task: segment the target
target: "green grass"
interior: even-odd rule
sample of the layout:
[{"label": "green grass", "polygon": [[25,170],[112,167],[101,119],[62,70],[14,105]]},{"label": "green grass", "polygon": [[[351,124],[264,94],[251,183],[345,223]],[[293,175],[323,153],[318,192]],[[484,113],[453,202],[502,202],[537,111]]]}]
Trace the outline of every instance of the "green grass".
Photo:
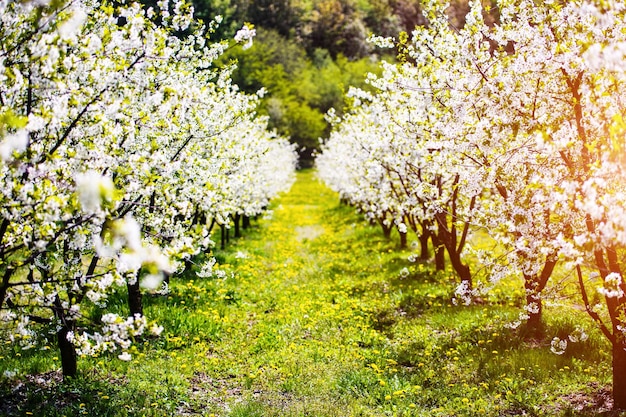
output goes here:
[{"label": "green grass", "polygon": [[[145,314],[165,327],[161,338],[138,341],[130,364],[111,356],[80,359],[80,378],[63,384],[59,380],[59,363],[53,343],[49,351],[21,351],[8,344],[0,349],[0,372],[17,369],[18,375],[1,381],[0,387],[0,412],[10,415],[168,416],[410,416],[593,415],[610,385],[610,348],[585,314],[572,307],[545,307],[545,339],[526,339],[520,329],[514,330],[506,326],[517,318],[523,293],[519,283],[505,283],[481,305],[455,306],[452,302],[455,278],[450,271],[436,273],[429,264],[411,263],[406,259],[411,251],[398,249],[397,240],[385,241],[379,229],[370,227],[352,208],[340,205],[337,196],[315,181],[313,171],[303,171],[292,191],[273,204],[271,218],[261,219],[217,255],[226,278],[200,278],[191,273],[173,279],[169,296],[145,296]],[[555,336],[564,337],[579,325],[591,336],[586,342],[571,344],[564,356],[550,353],[550,340]],[[122,297],[114,302],[120,312],[125,308]]]}]

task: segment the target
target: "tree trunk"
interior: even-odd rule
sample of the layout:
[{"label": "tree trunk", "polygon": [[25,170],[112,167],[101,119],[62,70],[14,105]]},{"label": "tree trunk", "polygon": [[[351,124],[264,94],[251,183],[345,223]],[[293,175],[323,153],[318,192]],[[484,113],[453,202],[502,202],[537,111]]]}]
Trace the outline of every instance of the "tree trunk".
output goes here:
[{"label": "tree trunk", "polygon": [[436,271],[444,271],[445,269],[445,249],[442,245],[436,249],[435,254],[435,261]]},{"label": "tree trunk", "polygon": [[139,283],[139,277],[137,276],[134,284],[127,283],[128,295],[128,303],[130,311],[131,316],[138,314],[143,315],[142,295]]},{"label": "tree trunk", "polygon": [[407,247],[407,233],[405,232],[406,233],[399,232],[400,236],[400,247],[403,249]]},{"label": "tree trunk", "polygon": [[386,239],[390,239],[392,227],[390,226],[386,226],[381,220],[380,224],[382,228],[384,236]]},{"label": "tree trunk", "polygon": [[431,233],[431,239],[435,252],[435,261],[436,271],[445,271],[445,247],[441,243],[438,237],[435,233]]},{"label": "tree trunk", "polygon": [[[194,264],[193,263],[191,257],[187,258],[185,258],[184,263],[184,270],[185,272],[190,271]],[[169,285],[169,282],[168,283]]]},{"label": "tree trunk", "polygon": [[430,237],[430,235],[428,231],[424,231],[419,235],[418,239],[420,243],[420,254],[419,258],[421,261],[425,261],[429,259],[429,251],[428,244]]},{"label": "tree trunk", "polygon": [[220,246],[223,251],[225,249],[226,237],[226,229],[225,225],[220,225],[221,235],[221,244]]},{"label": "tree trunk", "polygon": [[439,228],[437,234],[437,239],[440,244],[442,243],[445,248],[452,266],[455,271],[458,275],[461,281],[467,283],[467,288],[472,289],[472,283],[470,267],[466,264],[464,264],[461,255],[463,246],[463,238],[461,243],[457,243],[457,233],[455,228],[453,226],[450,231],[445,227],[445,220],[439,220]]},{"label": "tree trunk", "polygon": [[618,333],[617,339],[613,346],[612,352],[613,356],[613,362],[612,366],[613,370],[613,396],[614,404],[613,406],[614,410],[626,410],[626,343],[624,343],[623,337]]},{"label": "tree trunk", "polygon": [[54,314],[60,323],[60,328],[57,332],[57,341],[61,357],[62,371],[64,377],[75,377],[77,373],[77,354],[74,346],[67,338],[69,332],[73,332],[75,325],[74,321],[68,319],[65,314],[65,310],[58,295],[57,295],[54,301],[54,306],[53,308]]},{"label": "tree trunk", "polygon": [[540,274],[524,274],[524,278],[526,297],[527,312],[529,316],[526,325],[531,336],[540,336],[542,323],[542,301],[541,294],[545,287],[552,273],[557,262],[556,254],[552,254],[545,259],[544,265]]},{"label": "tree trunk", "polygon": [[67,338],[68,333],[73,330],[74,324],[72,321],[62,320],[63,324],[61,328],[57,333],[57,339],[61,357],[62,371],[64,377],[75,377],[77,373],[77,354],[74,346]]},{"label": "tree trunk", "polygon": [[235,238],[239,238],[241,237],[240,224],[241,215],[240,214],[236,214],[234,217],[234,222],[235,232],[234,236]]},{"label": "tree trunk", "polygon": [[460,278],[462,282],[466,282],[467,284],[467,288],[471,290],[473,286],[470,267],[460,262],[459,263],[457,267],[454,267],[454,263],[450,262],[452,263],[455,270],[459,275]]},{"label": "tree trunk", "polygon": [[250,226],[250,217],[245,215],[244,214],[242,221],[242,226],[244,230],[248,229]]}]

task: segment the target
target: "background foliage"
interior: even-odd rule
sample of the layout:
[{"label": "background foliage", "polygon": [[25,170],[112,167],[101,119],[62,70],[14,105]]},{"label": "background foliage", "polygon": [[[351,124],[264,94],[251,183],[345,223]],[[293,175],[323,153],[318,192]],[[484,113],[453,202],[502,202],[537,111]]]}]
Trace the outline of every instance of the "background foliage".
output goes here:
[{"label": "background foliage", "polygon": [[[319,147],[319,137],[328,137],[329,127],[323,116],[329,108],[335,108],[340,115],[345,105],[344,94],[350,86],[367,88],[366,75],[380,72],[378,63],[381,59],[394,60],[393,53],[383,57],[367,40],[370,34],[398,37],[401,32],[410,32],[417,26],[425,23],[420,0],[284,0],[279,1],[221,0],[194,0],[196,18],[208,21],[218,14],[224,19],[217,31],[217,38],[232,38],[244,22],[251,22],[255,27],[258,34],[250,50],[234,49],[223,58],[223,65],[236,61],[237,66],[232,79],[244,92],[255,93],[264,86],[268,93],[259,111],[270,116],[270,125],[283,135],[290,136],[292,143],[298,144],[302,165],[307,166],[312,159],[312,155]],[[454,23],[461,26],[468,9],[467,0],[450,1],[449,13]]]}]

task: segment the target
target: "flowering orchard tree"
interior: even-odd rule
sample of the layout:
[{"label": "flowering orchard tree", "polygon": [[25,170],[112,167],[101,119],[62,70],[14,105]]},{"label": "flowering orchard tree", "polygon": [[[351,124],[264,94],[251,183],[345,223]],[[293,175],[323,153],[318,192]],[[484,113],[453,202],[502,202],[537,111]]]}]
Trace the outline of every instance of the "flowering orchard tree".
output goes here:
[{"label": "flowering orchard tree", "polygon": [[[502,248],[499,257],[482,256],[491,269],[493,281],[513,272],[523,276],[527,293],[526,318],[531,326],[537,326],[541,316],[541,293],[558,261],[573,265],[577,271],[583,300],[588,311],[613,345],[613,368],[615,408],[626,408],[626,287],[622,274],[626,218],[624,180],[624,80],[626,76],[626,6],[617,2],[523,2],[498,0],[499,22],[493,25],[484,24],[481,5],[474,1],[463,28],[452,28],[434,2],[428,8],[429,26],[415,30],[411,39],[399,42],[407,62],[390,67],[384,76],[374,82],[380,91],[364,106],[357,108],[363,120],[383,118],[370,108],[388,108],[395,125],[393,139],[383,138],[384,143],[412,138],[396,148],[387,147],[395,167],[412,166],[419,175],[402,174],[410,183],[400,201],[432,207],[438,228],[452,230],[452,225],[470,224],[488,231]],[[345,138],[341,132],[351,132],[340,124],[324,147],[320,167],[322,178],[342,178],[342,183],[356,185],[345,165],[330,161],[326,154],[354,155],[344,147],[363,142],[363,137]],[[595,268],[606,303],[604,307],[590,305],[583,275]],[[445,192],[430,196],[413,191],[440,185]],[[437,218],[442,213],[451,217],[447,223]],[[361,193],[358,189],[344,187],[344,192]],[[390,169],[380,159],[381,169]],[[342,123],[353,123],[350,115]]]},{"label": "flowering orchard tree", "polygon": [[[41,323],[57,334],[64,371],[68,375],[76,373],[76,353],[72,345],[78,320],[87,313],[79,308],[85,299],[93,303],[101,302],[105,290],[122,277],[115,273],[115,264],[135,257],[143,265],[144,247],[139,238],[139,225],[129,217],[116,217],[114,213],[119,197],[111,178],[97,169],[114,161],[95,118],[112,103],[117,86],[127,80],[126,74],[139,66],[142,53],[131,47],[112,56],[98,55],[91,51],[104,46],[98,36],[78,37],[83,27],[88,28],[88,13],[96,11],[81,3],[45,5],[11,3],[2,12],[2,114],[18,115],[24,124],[7,128],[3,139],[1,257],[3,274],[0,289],[0,305],[3,323],[10,327],[9,337],[28,347],[34,345],[37,334],[33,325]],[[106,314],[102,319],[103,330],[92,338],[100,350],[113,349],[120,341],[124,346],[130,335],[139,334],[145,325],[140,319],[136,327],[134,318],[128,321]],[[112,253],[104,267],[99,267],[100,258],[93,249],[97,240]],[[113,15],[98,16],[95,21],[114,28]],[[117,48],[128,39],[119,32]],[[106,71],[118,64],[120,71]],[[131,249],[121,254],[122,246]]]},{"label": "flowering orchard tree", "polygon": [[[523,275],[527,292],[526,318],[531,329],[539,326],[541,314],[541,293],[557,261],[558,235],[566,225],[555,220],[555,213],[543,188],[530,186],[540,172],[556,183],[562,176],[562,167],[557,158],[536,149],[534,135],[530,137],[524,133],[535,130],[535,120],[548,110],[537,105],[537,91],[544,91],[545,85],[541,82],[526,85],[528,90],[520,91],[521,80],[514,82],[508,78],[517,71],[516,66],[525,60],[525,54],[511,52],[511,36],[494,37],[506,22],[502,15],[500,26],[491,27],[485,24],[480,3],[474,3],[463,28],[451,27],[442,11],[432,7],[429,17],[429,27],[415,30],[411,42],[403,46],[413,64],[403,65],[402,71],[408,79],[427,80],[432,84],[412,89],[415,95],[430,97],[424,106],[435,118],[435,130],[442,126],[438,136],[446,140],[445,151],[452,152],[440,166],[444,170],[457,170],[457,184],[453,188],[470,199],[467,212],[461,213],[461,219],[491,234],[502,247],[504,254],[495,259],[484,253],[482,257],[491,270],[491,280],[496,281],[506,273],[517,272]],[[520,29],[519,24],[510,27]],[[551,169],[541,169],[542,165]]]},{"label": "flowering orchard tree", "polygon": [[[477,112],[473,121],[481,128],[466,139],[477,148],[496,137],[505,142],[504,151],[493,145],[481,150],[482,166],[495,170],[493,184],[501,201],[486,216],[486,225],[503,224],[508,231],[499,229],[498,241],[511,250],[509,260],[523,273],[527,293],[529,321],[541,316],[540,295],[558,259],[576,265],[585,306],[613,345],[614,400],[616,408],[626,408],[626,345],[624,331],[624,308],[622,265],[617,255],[623,244],[624,205],[623,158],[620,152],[625,137],[619,135],[622,116],[625,112],[623,87],[624,75],[614,64],[621,55],[611,56],[612,63],[602,65],[602,49],[624,44],[625,7],[621,4],[594,5],[572,2],[565,5],[549,4],[533,8],[533,2],[500,2],[500,24],[491,29],[483,26],[479,33],[499,49],[499,53],[490,52],[491,60],[476,53],[468,54],[481,74],[481,87],[475,92]],[[603,282],[600,291],[605,294],[607,324],[603,323],[597,307],[589,305],[581,272],[594,264]],[[480,17],[477,6],[474,16]]]},{"label": "flowering orchard tree", "polygon": [[[276,138],[267,131],[267,120],[253,117],[257,99],[240,93],[230,83],[229,72],[215,73],[208,68],[197,75],[196,68],[207,63],[198,62],[197,55],[193,50],[178,55],[175,71],[160,70],[160,90],[145,98],[144,103],[152,103],[154,96],[169,98],[149,109],[152,119],[155,114],[162,114],[149,125],[149,119],[128,123],[136,128],[135,137],[144,137],[139,143],[140,147],[132,152],[134,158],[140,158],[146,149],[151,149],[150,153],[137,161],[141,162],[143,177],[136,183],[142,185],[126,195],[127,209],[140,221],[150,243],[162,248],[174,263],[173,270],[180,271],[190,257],[212,246],[210,233],[214,224],[228,224],[230,215],[243,213],[250,216],[260,213],[272,198],[291,185],[296,162],[294,150],[284,139]],[[129,290],[132,297],[129,301],[132,314],[142,313],[141,298],[138,280],[131,280]],[[138,113],[143,117],[148,109],[138,101]],[[128,173],[136,168],[120,165]],[[199,56],[210,55],[208,50]],[[156,159],[161,163],[153,164]],[[152,276],[151,281],[158,283]]]},{"label": "flowering orchard tree", "polygon": [[[380,91],[371,103],[354,112],[363,114],[358,119],[351,116],[342,122],[358,126],[354,129],[369,129],[359,137],[347,138],[343,130],[336,130],[323,148],[323,154],[317,159],[322,178],[332,176],[333,170],[342,170],[344,163],[339,156],[328,162],[325,155],[339,143],[351,141],[360,145],[366,141],[373,143],[366,150],[368,156],[379,169],[396,180],[387,198],[387,206],[398,206],[399,226],[406,228],[406,224],[419,233],[423,253],[429,237],[433,240],[436,249],[443,247],[449,255],[450,262],[460,277],[466,291],[472,290],[472,281],[470,268],[462,259],[477,201],[483,190],[480,183],[472,182],[466,177],[465,156],[459,148],[459,139],[466,128],[463,122],[466,98],[463,91],[449,89],[455,72],[446,70],[448,62],[433,53],[424,57],[416,64],[408,63],[395,67],[388,64],[382,77],[372,82]],[[442,39],[435,45],[434,38],[432,47],[451,52],[448,40]],[[379,187],[378,182],[372,182],[367,185],[373,188]],[[369,127],[381,124],[377,131]],[[433,26],[430,30],[436,32],[438,28]],[[449,57],[451,63],[455,63],[454,57]],[[332,150],[336,156],[342,153]],[[345,128],[348,135],[354,134]],[[387,132],[384,137],[379,131]]]},{"label": "flowering orchard tree", "polygon": [[[625,141],[621,122],[626,111],[624,101],[625,57],[618,47],[626,42],[626,6],[617,2],[602,4],[569,4],[563,8],[549,4],[520,20],[514,16],[517,5],[508,5],[504,10],[509,22],[498,35],[507,36],[518,44],[516,55],[523,55],[524,59],[513,60],[508,76],[533,93],[537,118],[532,128],[521,134],[530,139],[534,137],[539,150],[550,157],[550,165],[557,173],[541,169],[532,184],[538,186],[551,204],[551,217],[560,227],[550,251],[557,247],[560,257],[576,266],[583,298],[587,309],[613,345],[613,394],[616,408],[626,409],[626,310],[625,285],[622,277],[624,264],[620,257],[624,247],[625,203],[623,146]],[[600,291],[604,293],[606,310],[600,314],[601,307],[589,304],[582,271],[595,267],[602,281]],[[535,90],[527,87],[541,82],[543,87]],[[606,325],[602,317],[609,319]]]},{"label": "flowering orchard tree", "polygon": [[[317,162],[320,176],[345,199],[362,211],[370,221],[380,223],[387,238],[395,224],[401,233],[406,233],[406,227],[403,222],[404,213],[400,200],[403,196],[396,191],[399,186],[398,176],[386,169],[380,159],[387,151],[393,136],[389,129],[391,122],[387,112],[370,104],[366,105],[346,117],[333,134],[332,146],[325,147],[324,153],[319,156]],[[368,94],[362,91],[353,90],[355,100],[369,101]],[[343,164],[344,171],[341,176],[335,176],[331,167],[336,164]]]},{"label": "flowering orchard tree", "polygon": [[[172,6],[160,1],[161,10],[144,9],[138,5],[76,0],[70,1],[0,3],[0,191],[0,323],[10,339],[26,348],[55,333],[60,347],[64,375],[75,375],[77,356],[121,349],[120,359],[128,360],[131,340],[149,328],[155,334],[163,329],[146,321],[140,310],[140,300],[130,300],[132,316],[127,319],[105,311],[107,295],[121,286],[138,289],[140,279],[152,289],[160,284],[160,273],[179,269],[182,261],[210,245],[210,218],[223,221],[237,209],[253,212],[291,182],[296,160],[294,150],[287,142],[266,132],[266,120],[254,118],[255,98],[241,94],[230,83],[229,71],[216,71],[210,64],[228,45],[224,43],[208,44],[203,31],[182,40],[170,34],[189,26],[192,10],[180,1]],[[259,178],[234,179],[236,172],[250,163],[265,174],[274,170],[273,180],[246,201],[244,192],[232,193],[232,188],[257,186]],[[157,27],[149,19],[160,13],[161,26]],[[248,42],[250,28],[239,39]]]}]

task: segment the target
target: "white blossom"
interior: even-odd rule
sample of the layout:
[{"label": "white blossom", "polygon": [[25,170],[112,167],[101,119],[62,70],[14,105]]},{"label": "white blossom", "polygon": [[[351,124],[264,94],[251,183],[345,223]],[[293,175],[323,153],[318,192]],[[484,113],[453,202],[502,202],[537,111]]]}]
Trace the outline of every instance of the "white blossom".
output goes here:
[{"label": "white blossom", "polygon": [[554,337],[551,342],[551,351],[555,354],[560,355],[564,354],[567,348],[568,343],[568,339],[561,339],[558,337]]},{"label": "white blossom", "polygon": [[253,39],[256,35],[256,29],[250,24],[244,24],[241,29],[239,29],[235,35],[234,39],[237,43],[241,43],[245,42],[242,49],[249,49],[252,45]]}]

